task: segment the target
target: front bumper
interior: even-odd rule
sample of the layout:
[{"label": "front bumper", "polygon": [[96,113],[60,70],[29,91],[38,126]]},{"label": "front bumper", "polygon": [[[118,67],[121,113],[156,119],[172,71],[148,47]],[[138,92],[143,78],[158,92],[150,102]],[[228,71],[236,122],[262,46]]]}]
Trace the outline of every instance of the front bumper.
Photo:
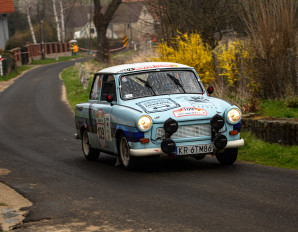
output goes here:
[{"label": "front bumper", "polygon": [[[130,155],[133,156],[138,157],[155,156],[167,156],[169,155],[165,153],[160,149],[162,148],[148,148],[146,149],[130,149]],[[244,145],[244,140],[242,139],[238,139],[240,140],[228,141],[226,146],[224,149],[236,148]]]},{"label": "front bumper", "polygon": [[244,145],[244,140],[242,139],[238,139],[240,140],[228,141],[228,142],[225,148],[224,149],[232,148],[236,148]]}]

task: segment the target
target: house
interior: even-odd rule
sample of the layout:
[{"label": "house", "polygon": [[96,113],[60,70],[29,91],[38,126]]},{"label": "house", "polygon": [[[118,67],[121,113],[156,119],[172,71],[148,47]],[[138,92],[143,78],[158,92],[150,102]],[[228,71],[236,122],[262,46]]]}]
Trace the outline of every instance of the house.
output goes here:
[{"label": "house", "polygon": [[156,35],[155,27],[158,22],[154,18],[154,17],[149,10],[146,4],[142,1],[131,1],[127,2],[123,2],[119,7],[115,13],[113,18],[110,24],[112,31],[122,36],[127,36],[129,41],[133,41],[139,43],[146,40],[151,39]]},{"label": "house", "polygon": [[[76,31],[74,34],[74,39],[85,38],[93,38],[97,37],[96,29],[93,21],[89,22],[88,21],[80,31]],[[112,39],[119,39],[120,37],[120,36],[112,31],[110,26],[109,26],[106,34],[107,38]]]},{"label": "house", "polygon": [[[128,1],[126,2],[122,2],[115,13],[111,21],[107,30],[107,38],[112,39],[118,39],[127,36],[129,42],[140,43],[147,40],[152,39],[156,34],[156,25],[159,23],[149,10],[146,4],[142,1]],[[90,14],[92,18],[92,14],[85,13],[85,16],[81,17],[77,17],[77,19],[70,17],[73,22],[77,21],[76,24],[78,26],[72,28],[76,29],[73,34],[75,39],[80,38],[93,38],[97,36],[95,27],[92,19],[90,19]],[[83,7],[80,12],[81,16],[84,11]],[[88,19],[86,19],[86,15],[88,15]],[[83,21],[86,24],[82,25]],[[78,23],[80,19],[81,24]]]},{"label": "house", "polygon": [[[77,5],[79,6],[70,7],[65,10],[65,22],[66,34],[66,38],[74,38],[74,34],[79,31],[80,31],[85,27],[87,23],[89,23],[94,20],[93,19],[94,8],[91,6],[85,6]],[[81,37],[84,38],[84,36]]]},{"label": "house", "polygon": [[14,11],[14,7],[13,0],[0,0],[0,50],[5,50],[6,43],[9,38],[8,30],[7,15],[9,13],[13,13]]}]

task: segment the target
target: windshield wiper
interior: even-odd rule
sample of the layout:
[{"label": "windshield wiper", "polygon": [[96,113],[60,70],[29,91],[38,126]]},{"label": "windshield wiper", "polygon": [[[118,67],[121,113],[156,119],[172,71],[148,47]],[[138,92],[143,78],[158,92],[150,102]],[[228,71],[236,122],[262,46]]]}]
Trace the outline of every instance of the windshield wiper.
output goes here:
[{"label": "windshield wiper", "polygon": [[154,92],[153,88],[149,83],[149,82],[137,77],[135,77],[135,78],[145,84],[145,88],[146,87],[151,90],[154,95],[156,95],[155,90]]},{"label": "windshield wiper", "polygon": [[167,74],[170,78],[175,84],[176,86],[180,86],[184,93],[186,93],[185,89],[184,88],[178,79],[177,79],[173,76],[171,74],[167,73]]}]

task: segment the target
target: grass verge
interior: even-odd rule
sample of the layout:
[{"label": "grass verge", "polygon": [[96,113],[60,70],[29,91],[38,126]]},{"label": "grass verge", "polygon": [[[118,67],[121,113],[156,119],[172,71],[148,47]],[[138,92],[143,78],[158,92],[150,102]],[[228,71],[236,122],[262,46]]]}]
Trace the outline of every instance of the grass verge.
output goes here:
[{"label": "grass verge", "polygon": [[69,67],[62,72],[61,76],[66,88],[67,96],[67,97],[72,109],[74,110],[76,104],[88,101],[90,91],[92,82],[92,76],[90,77],[89,82],[89,87],[85,91],[80,83],[80,81],[78,75],[78,71],[73,71],[73,67]]},{"label": "grass verge", "polygon": [[18,66],[17,70],[12,72],[5,76],[0,76],[0,82],[3,81],[7,81],[16,77],[23,73],[23,72],[32,68],[36,65],[42,65],[55,63],[81,58],[85,56],[79,55],[75,56],[71,56],[59,57],[59,59],[54,58],[50,58],[42,60],[36,60],[32,61],[30,65],[26,65]]},{"label": "grass verge", "polygon": [[35,65],[48,64],[56,63],[64,61],[73,60],[71,59],[76,59],[84,57],[85,56],[79,55],[75,56],[69,56],[53,58],[49,58],[42,60],[33,60],[31,64]]},{"label": "grass verge", "polygon": [[259,108],[260,108],[258,113],[259,113],[266,116],[272,117],[291,118],[298,118],[298,102],[297,100],[287,101],[267,100],[265,100],[261,102]]},{"label": "grass verge", "polygon": [[16,71],[14,71],[5,76],[0,76],[0,81],[7,81],[16,77],[23,73],[23,72],[32,68],[33,67],[35,66],[29,65],[25,65],[23,66],[19,66]]},{"label": "grass verge", "polygon": [[74,110],[76,104],[86,102],[88,101],[90,91],[93,79],[93,74],[99,70],[100,70],[106,67],[106,65],[97,63],[97,62],[93,60],[90,60],[86,62],[85,61],[84,65],[87,70],[90,74],[89,78],[89,85],[88,87],[85,91],[80,83],[78,72],[79,71],[73,71],[74,67],[73,66],[66,69],[61,73],[61,77],[65,85],[66,89],[67,97],[72,109]]},{"label": "grass verge", "polygon": [[298,170],[298,146],[287,146],[276,144],[271,144],[258,139],[250,132],[241,132],[241,136],[245,141],[245,145],[239,149],[238,161],[242,161],[251,162],[257,164],[267,165],[281,168],[294,169]]}]

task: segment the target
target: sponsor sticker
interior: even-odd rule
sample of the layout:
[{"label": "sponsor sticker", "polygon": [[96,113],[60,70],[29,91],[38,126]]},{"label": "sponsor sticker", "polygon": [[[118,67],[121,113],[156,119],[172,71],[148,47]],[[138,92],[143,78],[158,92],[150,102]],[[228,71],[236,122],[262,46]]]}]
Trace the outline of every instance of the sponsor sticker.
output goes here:
[{"label": "sponsor sticker", "polygon": [[204,109],[197,108],[193,107],[184,107],[178,110],[174,111],[173,112],[174,116],[177,117],[194,116],[207,116],[207,111]]},{"label": "sponsor sticker", "polygon": [[157,99],[153,100],[153,99],[147,101],[143,101],[136,104],[141,107],[146,113],[150,113],[161,112],[180,107],[180,105],[173,100],[168,98],[165,98],[161,99]]},{"label": "sponsor sticker", "polygon": [[110,114],[105,114],[105,136],[106,140],[110,142],[112,141],[111,130]]},{"label": "sponsor sticker", "polygon": [[101,147],[105,147],[105,135],[104,118],[104,113],[101,108],[97,113],[96,115],[97,127],[97,134],[99,142]]},{"label": "sponsor sticker", "polygon": [[133,94],[128,94],[123,97],[126,99],[133,98]]},{"label": "sponsor sticker", "polygon": [[163,68],[178,67],[178,65],[168,64],[155,64],[153,65],[141,66],[133,68],[129,68],[118,71],[118,73],[125,72],[133,71],[138,70],[154,69],[157,68]]}]

